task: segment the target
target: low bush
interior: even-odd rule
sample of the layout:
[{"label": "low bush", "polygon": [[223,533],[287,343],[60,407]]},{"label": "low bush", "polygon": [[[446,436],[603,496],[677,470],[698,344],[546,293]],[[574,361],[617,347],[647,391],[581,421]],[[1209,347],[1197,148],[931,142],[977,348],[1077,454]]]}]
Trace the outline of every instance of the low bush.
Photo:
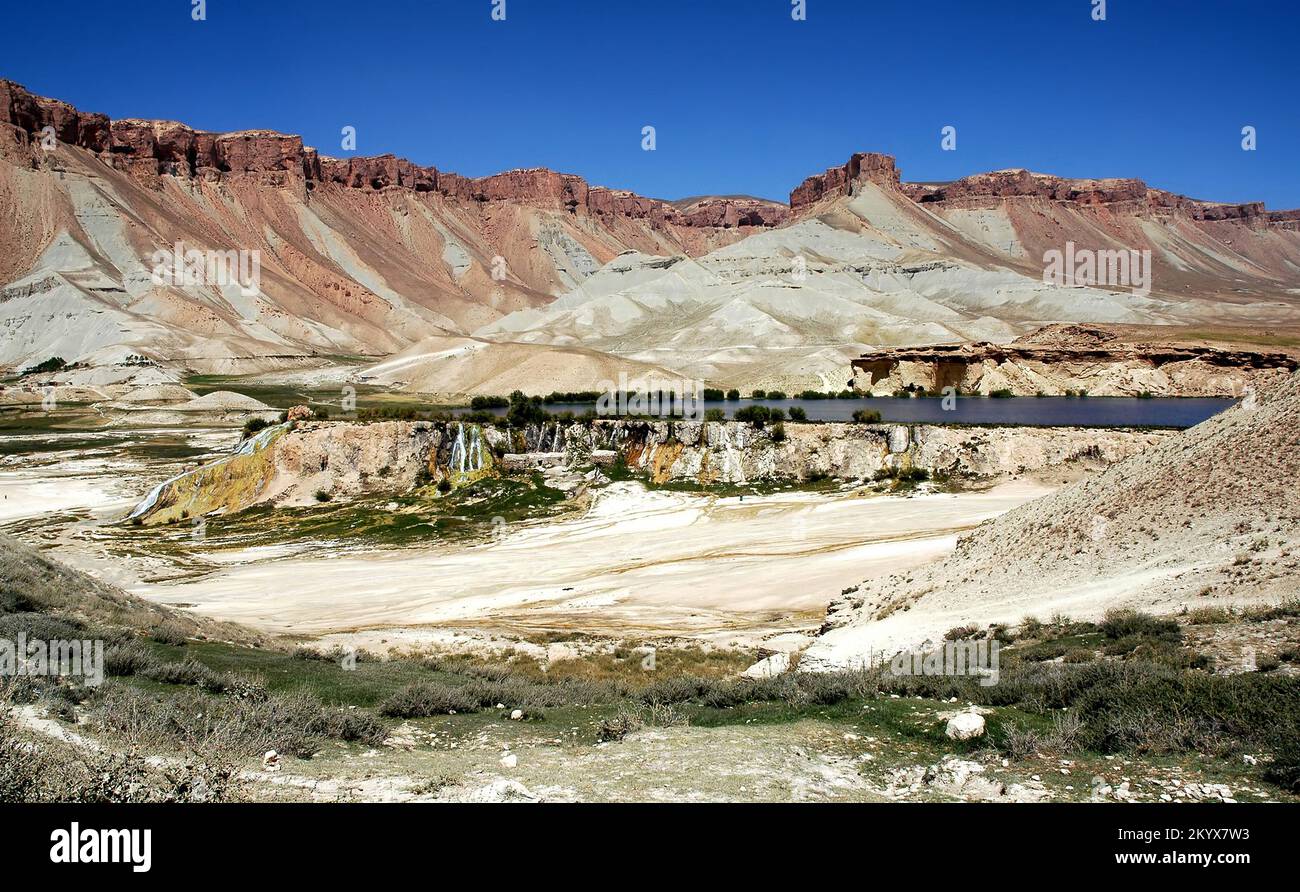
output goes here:
[{"label": "low bush", "polygon": [[185,630],[175,623],[163,623],[153,628],[150,634],[152,640],[159,643],[175,646],[184,646],[188,640]]},{"label": "low bush", "polygon": [[1177,640],[1181,639],[1181,631],[1177,621],[1170,619],[1156,617],[1139,611],[1124,609],[1109,610],[1098,627],[1110,640],[1119,639],[1129,636],[1145,636]]},{"label": "low bush", "polygon": [[624,707],[613,715],[602,720],[598,727],[597,734],[598,740],[606,742],[622,740],[629,734],[639,730],[644,726],[644,721],[639,710]]},{"label": "low bush", "polygon": [[273,750],[306,758],[318,751],[323,737],[377,744],[386,734],[383,724],[368,711],[327,708],[307,692],[239,697],[211,695],[194,689],[167,694],[151,694],[117,682],[100,687],[88,712],[92,726],[119,737],[132,746],[147,744],[154,749],[164,740],[176,748],[228,752],[245,758]]},{"label": "low bush", "polygon": [[1187,619],[1189,623],[1195,625],[1220,624],[1233,622],[1235,617],[1229,608],[1215,606],[1194,608],[1187,613]]},{"label": "low bush", "polygon": [[130,676],[154,670],[161,662],[150,650],[139,643],[134,641],[107,646],[104,655],[104,671],[108,676]]},{"label": "low bush", "polygon": [[451,684],[431,681],[412,684],[392,695],[380,704],[379,711],[384,715],[401,718],[412,718],[454,713],[476,711],[479,707],[479,702],[465,684]]}]

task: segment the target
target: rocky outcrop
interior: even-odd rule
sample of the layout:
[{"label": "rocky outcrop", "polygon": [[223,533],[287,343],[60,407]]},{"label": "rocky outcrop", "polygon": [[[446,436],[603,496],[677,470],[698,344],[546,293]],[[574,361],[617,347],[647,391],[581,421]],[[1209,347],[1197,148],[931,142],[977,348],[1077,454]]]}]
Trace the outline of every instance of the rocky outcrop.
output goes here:
[{"label": "rocky outcrop", "polygon": [[1084,391],[1093,396],[1177,396],[1236,397],[1300,366],[1289,354],[1166,344],[1120,343],[1114,333],[1099,327],[1055,324],[1008,344],[975,343],[896,348],[874,351],[852,361],[854,389],[883,397],[904,389],[938,392],[952,386],[965,393],[987,394],[1004,389],[1021,396],[1050,395]]},{"label": "rocky outcrop", "polygon": [[949,183],[909,183],[902,186],[905,193],[917,203],[969,208],[989,207],[1007,199],[1033,198],[1088,207],[1104,207],[1115,212],[1158,215],[1181,214],[1198,221],[1237,220],[1294,229],[1300,218],[1300,211],[1268,212],[1262,202],[1234,204],[1203,201],[1152,188],[1141,180],[1121,178],[1097,179],[1071,179],[1019,169],[1009,169],[969,176]]},{"label": "rocky outcrop", "polygon": [[103,114],[80,112],[66,103],[57,100],[35,96],[11,81],[0,79],[0,124],[6,124],[21,132],[25,140],[27,134],[39,134],[48,126],[53,128],[53,134],[59,141],[81,146],[96,152],[102,152],[108,147],[110,138],[109,119]]},{"label": "rocky outcrop", "polygon": [[453,489],[488,475],[564,465],[575,468],[620,463],[656,483],[740,484],[775,480],[870,480],[883,471],[921,468],[935,475],[985,477],[1034,471],[1080,462],[1105,466],[1165,440],[1171,433],[1079,428],[967,428],[932,425],[870,424],[796,424],[761,428],[738,422],[600,420],[589,423],[549,423],[520,430],[455,422],[306,422],[276,426],[243,443],[236,453],[161,484],[131,514],[149,524],[245,508],[255,504],[311,505],[320,500],[399,492],[445,480]]},{"label": "rocky outcrop", "polygon": [[[882,471],[922,469],[936,476],[985,477],[1034,471],[1082,460],[1106,464],[1127,457],[1163,439],[1168,434],[1077,428],[969,428],[935,425],[824,423],[783,425],[780,431],[734,422],[696,423],[692,422],[598,422],[592,427],[597,440],[604,434],[629,467],[645,473],[653,482],[744,483],[782,479],[801,480],[828,478],[846,481],[870,480]],[[586,429],[578,428],[574,432],[584,438]]]},{"label": "rocky outcrop", "polygon": [[855,153],[845,165],[828,169],[825,173],[809,177],[790,193],[790,209],[796,213],[827,198],[850,195],[858,182],[866,181],[889,187],[899,187],[899,173],[893,156],[874,153]]}]

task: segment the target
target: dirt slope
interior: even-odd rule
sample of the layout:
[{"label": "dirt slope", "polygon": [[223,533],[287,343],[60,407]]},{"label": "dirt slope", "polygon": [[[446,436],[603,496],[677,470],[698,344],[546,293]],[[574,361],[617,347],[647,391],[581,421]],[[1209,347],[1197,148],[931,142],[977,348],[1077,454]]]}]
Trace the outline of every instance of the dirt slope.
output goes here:
[{"label": "dirt slope", "polygon": [[1281,600],[1300,591],[1300,495],[1294,481],[1300,462],[1300,374],[1293,374],[1272,388],[1207,421],[1075,485],[1011,511],[962,538],[953,554],[925,571],[872,580],[831,606],[830,628],[807,654],[803,665],[813,669],[848,664],[942,638],[945,630],[969,623],[1016,622],[1029,615],[1045,619],[1058,612],[1076,618],[1096,617],[1112,606],[1130,606],[1161,612],[1214,604]]}]

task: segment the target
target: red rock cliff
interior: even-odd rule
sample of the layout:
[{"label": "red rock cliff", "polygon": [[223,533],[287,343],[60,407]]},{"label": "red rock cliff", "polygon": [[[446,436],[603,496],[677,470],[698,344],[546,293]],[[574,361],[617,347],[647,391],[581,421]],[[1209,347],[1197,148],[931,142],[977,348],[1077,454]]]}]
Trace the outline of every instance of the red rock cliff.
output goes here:
[{"label": "red rock cliff", "polygon": [[393,156],[331,158],[303,145],[300,137],[262,129],[220,134],[198,131],[178,122],[129,119],[110,121],[105,115],[82,113],[65,103],[38,97],[12,81],[0,80],[0,125],[11,142],[24,146],[36,145],[45,126],[52,126],[58,142],[90,150],[111,165],[147,182],[161,175],[218,179],[228,176],[252,176],[272,186],[300,180],[308,190],[323,182],[348,188],[378,190],[394,187],[438,193],[460,202],[517,202],[574,213],[647,219],[658,225],[723,228],[768,227],[784,222],[789,212],[783,205],[754,199],[716,199],[697,203],[684,212],[671,204],[625,192],[589,186],[583,178],[542,168],[519,170],[473,179],[427,167]]},{"label": "red rock cliff", "polygon": [[902,183],[893,156],[858,152],[844,164],[808,178],[790,193],[789,206],[751,198],[707,198],[682,206],[620,190],[591,186],[581,177],[539,168],[509,171],[475,180],[392,156],[331,158],[303,145],[300,137],[262,129],[220,134],[198,131],[178,122],[129,119],[111,121],[102,114],[81,112],[61,101],[33,95],[18,84],[0,78],[0,144],[30,148],[48,125],[60,143],[78,146],[145,181],[164,175],[215,179],[247,175],[274,186],[300,180],[308,190],[321,183],[366,190],[399,188],[438,193],[456,202],[515,202],[600,217],[647,220],[656,225],[708,228],[774,227],[822,200],[852,194],[857,183],[868,182],[899,190],[918,203],[976,204],[1015,197],[1034,197],[1139,214],[1184,214],[1201,221],[1234,221],[1300,230],[1300,211],[1266,211],[1262,203],[1224,204],[1200,201],[1153,188],[1136,179],[1070,179],[1015,169],[978,174],[947,183]]},{"label": "red rock cliff", "polygon": [[867,181],[886,186],[899,187],[899,174],[893,156],[873,153],[855,153],[844,166],[829,169],[823,174],[811,176],[790,193],[790,205],[792,212],[796,212],[825,198],[851,194],[855,183],[862,181]]},{"label": "red rock cliff", "polygon": [[1033,197],[1054,201],[1071,202],[1087,206],[1104,206],[1114,211],[1142,214],[1166,214],[1181,213],[1197,220],[1235,220],[1295,228],[1300,212],[1294,211],[1268,212],[1262,202],[1229,204],[1201,201],[1150,187],[1139,179],[1071,179],[1016,169],[972,175],[949,183],[903,185],[903,191],[917,203],[950,203],[960,206],[975,206],[993,199]]}]

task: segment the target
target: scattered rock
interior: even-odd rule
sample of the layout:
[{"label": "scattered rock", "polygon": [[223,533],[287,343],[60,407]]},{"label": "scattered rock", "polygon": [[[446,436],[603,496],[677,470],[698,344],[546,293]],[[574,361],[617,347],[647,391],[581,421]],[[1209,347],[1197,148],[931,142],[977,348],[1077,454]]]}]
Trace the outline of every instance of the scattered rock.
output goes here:
[{"label": "scattered rock", "polygon": [[950,718],[945,729],[945,733],[948,738],[955,740],[967,740],[982,736],[985,732],[986,723],[984,717],[974,712],[964,712]]},{"label": "scattered rock", "polygon": [[774,677],[789,671],[790,665],[790,655],[786,653],[776,653],[761,660],[748,668],[742,673],[745,677],[758,679]]}]

